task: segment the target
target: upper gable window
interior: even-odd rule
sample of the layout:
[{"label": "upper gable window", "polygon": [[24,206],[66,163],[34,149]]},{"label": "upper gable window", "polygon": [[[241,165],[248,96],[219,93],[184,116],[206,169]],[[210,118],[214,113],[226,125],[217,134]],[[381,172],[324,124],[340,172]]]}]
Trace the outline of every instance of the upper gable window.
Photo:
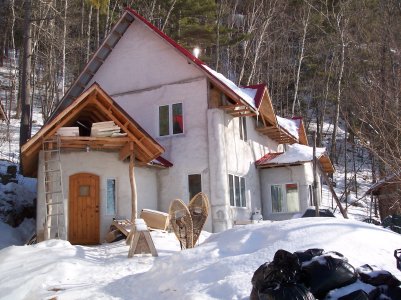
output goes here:
[{"label": "upper gable window", "polygon": [[246,117],[239,117],[239,125],[240,139],[244,141],[247,141],[247,130],[246,121]]},{"label": "upper gable window", "polygon": [[183,114],[182,103],[175,103],[175,104],[159,106],[159,136],[165,136],[179,134],[183,133],[184,129],[183,118]]}]

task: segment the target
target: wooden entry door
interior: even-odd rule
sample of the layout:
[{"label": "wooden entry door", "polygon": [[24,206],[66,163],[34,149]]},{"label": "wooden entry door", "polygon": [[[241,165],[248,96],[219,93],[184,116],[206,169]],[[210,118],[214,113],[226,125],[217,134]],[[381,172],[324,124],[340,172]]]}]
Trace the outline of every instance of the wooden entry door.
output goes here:
[{"label": "wooden entry door", "polygon": [[68,239],[71,244],[80,244],[82,245],[99,244],[100,239],[99,212],[99,176],[88,173],[80,173],[69,176],[69,214]]}]

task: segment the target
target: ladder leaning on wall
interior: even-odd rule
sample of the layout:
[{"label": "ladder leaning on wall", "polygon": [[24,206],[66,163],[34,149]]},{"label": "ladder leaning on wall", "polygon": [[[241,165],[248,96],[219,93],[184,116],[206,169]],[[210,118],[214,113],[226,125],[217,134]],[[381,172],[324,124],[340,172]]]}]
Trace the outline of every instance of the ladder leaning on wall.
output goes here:
[{"label": "ladder leaning on wall", "polygon": [[62,181],[62,174],[60,156],[60,136],[56,135],[54,136],[43,140],[42,144],[43,152],[43,156],[44,188],[46,212],[44,228],[44,240],[53,239],[66,239],[66,231],[64,209],[64,197]]}]

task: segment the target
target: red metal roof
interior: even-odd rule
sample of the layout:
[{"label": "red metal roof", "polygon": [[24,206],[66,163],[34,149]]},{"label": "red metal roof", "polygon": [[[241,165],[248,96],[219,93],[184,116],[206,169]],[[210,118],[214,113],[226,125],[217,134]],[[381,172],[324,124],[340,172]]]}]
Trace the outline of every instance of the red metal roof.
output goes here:
[{"label": "red metal roof", "polygon": [[280,152],[276,153],[268,153],[261,158],[255,162],[256,166],[260,166],[266,164],[273,159],[283,154],[285,152]]}]

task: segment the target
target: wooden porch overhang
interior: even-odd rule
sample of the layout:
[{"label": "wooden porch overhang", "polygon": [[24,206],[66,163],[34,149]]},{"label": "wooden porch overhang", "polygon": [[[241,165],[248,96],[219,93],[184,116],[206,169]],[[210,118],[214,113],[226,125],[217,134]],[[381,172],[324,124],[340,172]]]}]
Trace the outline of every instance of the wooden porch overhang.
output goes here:
[{"label": "wooden porch overhang", "polygon": [[[279,125],[273,107],[266,85],[258,85],[256,86],[250,86],[244,88],[251,88],[257,90],[255,97],[255,103],[257,106],[257,110],[250,106],[238,100],[238,99],[229,97],[230,95],[226,94],[227,98],[223,101],[220,101],[220,103],[217,107],[225,111],[225,112],[233,117],[240,117],[249,116],[257,118],[257,131],[267,136],[280,144],[291,144],[299,142],[297,138],[292,135],[285,129]],[[219,89],[218,85],[213,87]],[[224,93],[224,90],[219,90],[223,93]]]},{"label": "wooden porch overhang", "polygon": [[234,117],[252,116],[256,116],[257,115],[254,111],[253,109],[252,109],[248,106],[241,103],[234,103],[236,104],[228,105],[222,105],[218,107],[226,111],[226,113],[227,113]]},{"label": "wooden porch overhang", "polygon": [[[297,161],[299,162],[283,163],[272,163],[266,162],[258,164],[255,166],[259,169],[276,168],[281,167],[298,166],[311,161]],[[332,164],[330,159],[327,155],[323,155],[318,158],[318,161],[321,167],[321,169],[324,173],[331,174],[335,172],[334,166]],[[277,153],[279,155],[283,153]],[[277,156],[273,156],[272,158],[276,157]]]},{"label": "wooden porch overhang", "polygon": [[[37,172],[38,155],[42,147],[43,140],[47,139],[57,134],[58,130],[62,127],[69,127],[74,126],[79,127],[80,132],[80,136],[60,136],[60,145],[61,149],[118,151],[119,153],[119,159],[123,160],[132,154],[132,148],[135,148],[135,157],[138,162],[144,163],[148,163],[161,155],[165,150],[149,135],[115,102],[95,83],[88,90],[83,93],[65,109],[56,116],[48,123],[33,137],[25,144],[21,147],[21,161],[23,168],[23,172],[25,176],[35,176]],[[106,121],[113,121],[120,129],[125,136],[109,137],[96,137],[90,136],[90,130],[93,123]]]},{"label": "wooden porch overhang", "polygon": [[266,126],[262,127],[258,127],[255,129],[259,132],[268,136],[280,144],[291,144],[299,142],[296,138],[283,128],[277,124],[277,125]]}]

